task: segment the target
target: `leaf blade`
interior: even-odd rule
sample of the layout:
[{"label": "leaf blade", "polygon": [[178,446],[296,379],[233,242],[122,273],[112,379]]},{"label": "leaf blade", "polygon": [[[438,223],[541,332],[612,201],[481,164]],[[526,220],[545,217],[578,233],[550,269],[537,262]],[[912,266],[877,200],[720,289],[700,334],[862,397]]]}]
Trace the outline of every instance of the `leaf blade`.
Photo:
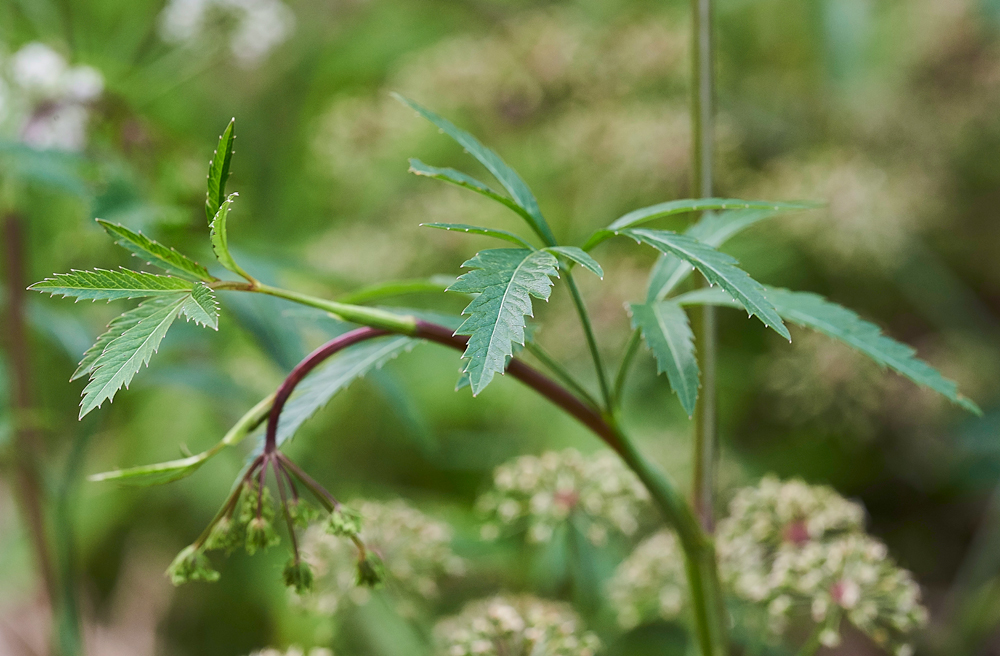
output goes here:
[{"label": "leaf blade", "polygon": [[70,382],[74,381],[90,373],[94,367],[95,363],[108,345],[138,323],[158,309],[158,303],[147,301],[115,318],[108,325],[106,331],[99,336],[93,345],[84,354],[77,368],[71,377]]},{"label": "leaf blade", "polygon": [[645,304],[630,304],[632,327],[641,331],[648,348],[652,351],[656,360],[658,374],[666,373],[670,385],[689,417],[693,415],[698,395],[700,372],[695,354],[694,337],[687,314],[680,305],[667,301]]},{"label": "leaf blade", "polygon": [[409,163],[409,172],[419,176],[426,177],[439,180],[465,188],[497,202],[512,210],[530,223],[535,219],[522,207],[508,197],[498,193],[482,182],[462,172],[450,167],[437,167],[427,164],[416,158],[410,158]]},{"label": "leaf blade", "polygon": [[97,268],[91,271],[72,270],[68,273],[56,274],[52,277],[31,285],[29,289],[50,294],[89,300],[113,300],[172,295],[191,291],[195,285],[191,282],[180,278],[124,269],[114,271]]},{"label": "leaf blade", "polygon": [[533,251],[525,249],[493,249],[482,251],[462,265],[473,270],[462,275],[447,291],[451,291],[480,294],[462,312],[468,317],[455,333],[471,337],[462,358],[469,360],[464,370],[470,374],[470,385],[475,396],[489,384],[496,373],[503,373],[509,356],[513,355],[513,343],[523,344],[525,336],[525,316],[532,316],[531,297],[547,300],[551,290],[553,276],[558,277],[558,262],[554,255],[545,251]]},{"label": "leaf blade", "polygon": [[765,288],[736,265],[737,261],[733,258],[690,236],[663,230],[640,229],[624,229],[617,233],[654,247],[662,252],[674,255],[688,262],[701,271],[711,285],[717,284],[739,302],[750,314],[758,317],[767,327],[771,328],[787,339],[791,337],[781,318],[767,297]]},{"label": "leaf blade", "polygon": [[223,201],[210,225],[210,238],[213,251],[220,264],[230,271],[248,280],[253,280],[235,261],[229,250],[228,245],[227,218],[234,200],[239,195],[233,192]]},{"label": "leaf blade", "polygon": [[198,325],[218,330],[218,319],[219,315],[218,304],[215,294],[207,285],[199,283],[181,305],[181,313]]},{"label": "leaf blade", "polygon": [[563,256],[582,266],[602,279],[605,276],[601,265],[588,253],[580,248],[571,246],[558,246],[542,249],[555,254]]},{"label": "leaf blade", "polygon": [[512,232],[502,230],[464,224],[442,223],[434,222],[420,224],[421,227],[426,227],[448,231],[458,231],[466,233],[493,237],[507,241],[531,250],[535,250],[531,244]]},{"label": "leaf blade", "polygon": [[395,92],[393,96],[400,102],[407,106],[432,123],[459,144],[483,165],[501,184],[508,192],[515,203],[524,210],[525,218],[546,244],[551,246],[557,243],[537,204],[537,200],[521,177],[492,150],[484,146],[476,137],[457,127],[449,121],[417,103]]},{"label": "leaf blade", "polygon": [[[877,325],[863,319],[853,311],[810,292],[796,292],[779,288],[768,288],[769,295],[778,311],[787,321],[800,326],[810,328],[842,342],[870,358],[880,365],[889,368],[917,384],[928,388],[944,396],[957,405],[980,416],[982,412],[974,402],[960,394],[956,383],[946,378],[930,365],[917,357],[914,349],[883,334]],[[676,297],[675,302],[683,304],[703,303],[733,307],[734,303],[717,289],[703,289]]]},{"label": "leaf blade", "polygon": [[233,149],[235,136],[234,130],[235,126],[235,117],[229,123],[220,138],[217,148],[210,161],[207,179],[206,214],[208,222],[212,222],[226,198],[225,188],[230,174],[231,163],[234,153]]},{"label": "leaf blade", "polygon": [[161,268],[172,274],[208,282],[216,280],[209,273],[205,267],[173,249],[162,245],[138,232],[134,232],[123,226],[100,219],[95,220],[115,239],[116,243],[147,263]]},{"label": "leaf blade", "polygon": [[185,299],[181,298],[168,303],[159,303],[159,307],[148,316],[142,319],[109,344],[94,363],[90,381],[84,390],[81,404],[80,419],[107,400],[112,401],[118,390],[129,384],[134,376],[150,359],[178,314]]}]

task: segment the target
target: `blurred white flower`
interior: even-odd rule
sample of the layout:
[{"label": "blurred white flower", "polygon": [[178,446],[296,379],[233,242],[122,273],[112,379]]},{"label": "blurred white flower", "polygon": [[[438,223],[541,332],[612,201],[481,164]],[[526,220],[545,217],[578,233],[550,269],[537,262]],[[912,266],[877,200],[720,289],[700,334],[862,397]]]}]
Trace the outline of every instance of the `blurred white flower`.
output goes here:
[{"label": "blurred white flower", "polygon": [[335,656],[330,649],[317,647],[306,650],[296,646],[292,646],[283,651],[273,648],[267,648],[253,652],[248,656]]},{"label": "blurred white flower", "polygon": [[559,452],[547,452],[540,456],[522,456],[498,467],[494,474],[494,488],[480,497],[478,507],[489,516],[481,535],[487,539],[498,536],[501,527],[517,531],[525,531],[530,542],[545,542],[551,539],[558,525],[571,521],[596,545],[603,544],[609,530],[633,536],[650,509],[648,492],[633,472],[627,468],[615,454],[606,451],[586,458],[573,448]]},{"label": "blurred white flower", "polygon": [[529,596],[497,596],[489,599],[475,601],[467,604],[459,614],[441,621],[435,629],[441,656],[593,656],[601,645],[595,634],[585,630],[579,617],[568,604],[544,600]]},{"label": "blurred white flower", "polygon": [[[452,530],[448,524],[429,517],[401,500],[386,502],[356,500],[345,505],[362,517],[361,538],[366,546],[381,557],[387,574],[386,588],[401,614],[410,615],[418,602],[438,597],[438,580],[464,572],[464,563],[451,549]],[[313,567],[315,576],[314,593],[296,598],[302,605],[317,613],[332,615],[346,603],[365,604],[370,597],[370,589],[357,586],[357,549],[351,542],[328,533],[322,525],[313,525],[306,530],[301,549],[303,559]]]},{"label": "blurred white flower", "polygon": [[629,629],[639,624],[660,618],[669,620],[677,618],[686,605],[687,589],[684,555],[672,530],[664,529],[643,541],[627,559],[619,565],[608,586],[609,597],[616,611],[619,624],[624,628]]},{"label": "blurred white flower", "polygon": [[272,50],[290,37],[295,25],[295,17],[292,11],[279,0],[170,0],[160,15],[160,36],[167,43],[182,44],[207,43],[221,36],[228,40],[229,49],[241,65],[251,67],[260,63]]},{"label": "blurred white flower", "polygon": [[45,44],[34,42],[25,45],[6,61],[0,60],[0,128],[10,136],[34,148],[45,149],[81,150],[86,144],[86,130],[89,119],[89,104],[99,99],[104,89],[103,75],[91,66],[70,66],[63,56]]}]

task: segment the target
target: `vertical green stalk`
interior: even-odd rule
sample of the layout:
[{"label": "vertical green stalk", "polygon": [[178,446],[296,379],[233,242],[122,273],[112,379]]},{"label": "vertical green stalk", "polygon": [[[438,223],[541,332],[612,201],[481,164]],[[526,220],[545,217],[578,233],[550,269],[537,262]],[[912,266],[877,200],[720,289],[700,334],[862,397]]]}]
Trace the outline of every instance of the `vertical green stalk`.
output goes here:
[{"label": "vertical green stalk", "polygon": [[607,376],[605,371],[592,325],[581,294],[571,274],[567,269],[565,276],[575,305],[579,314],[585,335],[595,366],[605,410],[610,411],[612,407],[612,395]]},{"label": "vertical green stalk", "polygon": [[[702,375],[702,388],[695,411],[693,504],[704,529],[711,534],[713,527],[713,477],[716,443],[716,327],[715,307],[705,304],[693,313],[693,327],[698,337],[699,364]],[[691,96],[693,148],[692,153],[692,192],[694,197],[703,198],[712,196],[712,170],[714,131],[713,112],[714,100],[714,65],[712,35],[712,0],[692,0],[692,68],[693,80]],[[698,275],[699,286],[707,284],[702,276]]]}]

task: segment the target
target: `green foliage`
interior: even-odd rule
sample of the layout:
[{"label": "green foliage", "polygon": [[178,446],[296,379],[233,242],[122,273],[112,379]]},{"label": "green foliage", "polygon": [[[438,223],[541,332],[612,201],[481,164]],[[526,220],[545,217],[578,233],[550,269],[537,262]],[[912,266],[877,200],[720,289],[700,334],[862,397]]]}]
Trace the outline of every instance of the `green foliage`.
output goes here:
[{"label": "green foliage", "polygon": [[107,400],[112,400],[119,389],[129,384],[136,373],[147,364],[189,296],[175,297],[144,301],[143,305],[153,305],[147,314],[109,343],[93,363],[90,381],[84,390],[80,413],[81,418]]},{"label": "green foliage", "polygon": [[221,136],[216,150],[210,163],[207,177],[206,214],[208,222],[212,223],[226,198],[226,186],[230,173],[231,164],[234,153],[234,135],[235,117],[229,123]]},{"label": "green foliage", "polygon": [[213,569],[209,560],[202,550],[198,549],[195,545],[190,545],[178,553],[165,573],[175,587],[191,581],[214,582],[218,580],[220,576],[218,572]]},{"label": "green foliage", "polygon": [[[518,209],[518,213],[523,217],[547,245],[553,246],[557,243],[538,206],[537,201],[528,187],[516,172],[511,168],[493,151],[486,147],[470,134],[458,128],[449,121],[418,104],[398,94],[393,94],[395,98],[428,120],[457,142],[470,154],[486,167],[508,192]],[[483,193],[485,187],[467,176],[462,176],[455,179],[455,183],[464,182],[463,186],[474,184],[478,193]]]},{"label": "green foliage", "polygon": [[204,550],[216,550],[225,551],[227,555],[230,554],[245,542],[244,527],[229,517],[222,517],[214,525],[205,541]]},{"label": "green foliage", "polygon": [[[956,383],[943,377],[938,371],[925,362],[917,358],[913,349],[884,335],[878,326],[862,319],[853,311],[831,302],[816,294],[807,292],[795,292],[778,288],[767,288],[766,293],[778,311],[786,320],[797,325],[810,328],[842,342],[867,356],[880,365],[892,369],[917,384],[930,388],[972,413],[981,415],[982,411],[976,404],[958,392]],[[704,289],[679,296],[675,300],[682,304],[709,304],[736,307],[735,303],[720,290]]]},{"label": "green foliage", "polygon": [[138,258],[151,265],[164,269],[167,273],[190,279],[209,282],[216,280],[205,267],[171,248],[166,247],[138,232],[134,232],[123,226],[103,220],[97,219],[98,223],[115,239],[116,243],[132,253]]},{"label": "green foliage", "polygon": [[604,275],[603,269],[597,261],[585,251],[577,247],[569,246],[558,246],[554,247],[549,247],[544,250],[564,257],[582,266],[602,279]]},{"label": "green foliage", "polygon": [[672,389],[677,395],[683,408],[689,416],[693,415],[698,394],[699,382],[699,367],[695,356],[694,337],[687,314],[681,306],[669,300],[644,304],[630,304],[632,328],[640,330],[647,345],[654,355],[657,362],[658,373],[666,373]]},{"label": "green foliage", "polygon": [[483,183],[470,176],[455,169],[430,166],[415,158],[411,158],[409,172],[419,176],[427,177],[451,183],[480,194],[502,204],[532,223],[532,219],[525,209],[509,198],[493,190]]},{"label": "green foliage", "polygon": [[620,230],[619,234],[630,237],[637,242],[644,242],[665,253],[674,255],[688,262],[700,271],[711,285],[718,285],[728,293],[746,309],[750,315],[757,316],[766,326],[771,328],[787,339],[790,339],[790,335],[765,292],[764,287],[736,265],[737,261],[729,255],[720,252],[698,240],[689,236],[663,230],[635,229]]},{"label": "green foliage", "polygon": [[611,223],[607,228],[597,231],[588,239],[583,248],[588,251],[600,243],[627,228],[631,228],[654,220],[674,215],[696,211],[739,209],[779,211],[801,210],[815,208],[815,203],[780,203],[765,201],[748,201],[736,199],[726,199],[710,198],[708,199],[685,199],[670,201],[631,211]]},{"label": "green foliage", "polygon": [[246,551],[249,555],[253,555],[258,551],[263,551],[280,543],[280,539],[274,528],[272,519],[262,516],[253,518],[246,524],[245,537],[245,547]]},{"label": "green foliage", "polygon": [[475,226],[463,224],[441,223],[427,223],[419,224],[423,227],[427,227],[449,231],[458,231],[466,233],[495,237],[524,247],[533,250],[535,249],[531,244],[515,234],[508,231]]},{"label": "green foliage", "polygon": [[[686,234],[713,247],[718,248],[730,238],[745,229],[761,221],[775,216],[781,212],[771,209],[739,209],[719,213],[707,212],[702,215],[701,219],[686,230]],[[647,294],[647,301],[661,300],[691,273],[691,266],[681,259],[673,255],[662,254],[651,271]]]},{"label": "green foliage", "polygon": [[198,282],[189,296],[185,298],[180,312],[199,325],[217,330],[219,317],[218,304],[215,294],[207,285]]},{"label": "green foliage", "polygon": [[180,278],[122,269],[115,271],[96,269],[92,271],[82,271],[74,270],[69,273],[58,274],[30,286],[30,289],[53,295],[94,300],[113,300],[160,296],[173,296],[183,292],[191,291],[195,285],[191,282]]},{"label": "green foliage", "polygon": [[524,344],[525,316],[532,316],[531,296],[547,301],[552,287],[551,276],[557,276],[558,261],[552,253],[522,249],[492,249],[482,251],[462,265],[473,270],[463,275],[450,287],[449,291],[480,294],[464,309],[463,314],[469,316],[455,334],[470,336],[464,356],[469,361],[464,369],[469,375],[472,391],[475,396],[486,387],[496,373],[503,373],[514,344]]},{"label": "green foliage", "polygon": [[218,261],[228,270],[248,280],[253,280],[235,261],[230,252],[228,246],[227,220],[230,209],[234,200],[239,195],[233,192],[221,204],[210,225],[212,249]]}]

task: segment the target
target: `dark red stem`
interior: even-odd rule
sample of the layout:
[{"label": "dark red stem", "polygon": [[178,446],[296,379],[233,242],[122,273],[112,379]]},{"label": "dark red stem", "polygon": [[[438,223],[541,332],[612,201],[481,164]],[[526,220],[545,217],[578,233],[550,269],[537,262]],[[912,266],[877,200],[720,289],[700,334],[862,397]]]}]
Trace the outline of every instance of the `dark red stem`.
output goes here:
[{"label": "dark red stem", "polygon": [[[600,414],[559,384],[528,365],[516,359],[512,359],[506,371],[567,412],[589,428],[617,453],[623,454],[623,448],[616,433]],[[276,437],[279,417],[288,399],[296,387],[308,373],[325,360],[343,349],[363,341],[392,333],[385,330],[363,327],[341,335],[315,350],[297,365],[277,390],[268,421],[264,453],[273,453],[277,448]],[[418,319],[412,337],[425,339],[464,352],[468,341],[467,337],[454,335],[452,329]]]}]

